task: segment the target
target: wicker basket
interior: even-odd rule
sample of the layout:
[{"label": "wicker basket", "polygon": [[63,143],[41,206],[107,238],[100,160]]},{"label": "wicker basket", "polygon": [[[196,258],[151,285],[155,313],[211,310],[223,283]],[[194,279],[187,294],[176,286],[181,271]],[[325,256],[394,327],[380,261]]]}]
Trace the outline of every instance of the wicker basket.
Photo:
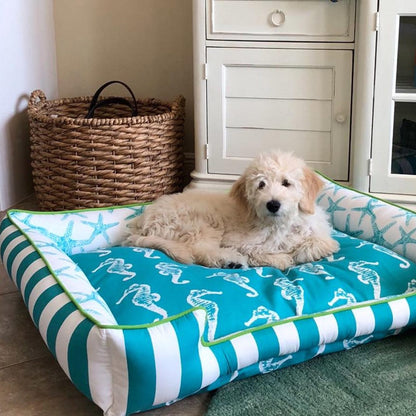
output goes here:
[{"label": "wicker basket", "polygon": [[[98,207],[151,201],[163,194],[176,192],[182,189],[183,152],[184,98],[180,95],[172,104],[153,99],[140,100],[111,98],[104,100],[105,107],[97,104],[95,118],[85,118],[95,97],[85,97],[56,100],[47,100],[43,91],[37,90],[31,94],[28,110],[31,134],[31,155],[35,193],[41,208],[45,210],[60,210]],[[131,110],[126,104],[133,108],[137,104],[138,114],[132,117]]]}]

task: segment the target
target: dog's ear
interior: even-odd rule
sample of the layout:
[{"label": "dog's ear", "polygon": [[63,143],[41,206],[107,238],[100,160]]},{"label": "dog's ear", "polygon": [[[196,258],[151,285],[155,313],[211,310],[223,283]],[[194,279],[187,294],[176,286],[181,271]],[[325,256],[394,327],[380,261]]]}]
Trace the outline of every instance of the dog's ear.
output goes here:
[{"label": "dog's ear", "polygon": [[230,191],[230,196],[238,201],[244,205],[246,205],[247,202],[245,192],[245,187],[246,179],[244,175],[243,175],[235,182],[234,183]]},{"label": "dog's ear", "polygon": [[317,196],[319,192],[323,186],[323,182],[316,173],[308,168],[306,166],[303,170],[304,176],[302,180],[302,184],[304,195],[302,199],[299,204],[300,210],[308,214],[313,214],[315,211],[315,201]]}]

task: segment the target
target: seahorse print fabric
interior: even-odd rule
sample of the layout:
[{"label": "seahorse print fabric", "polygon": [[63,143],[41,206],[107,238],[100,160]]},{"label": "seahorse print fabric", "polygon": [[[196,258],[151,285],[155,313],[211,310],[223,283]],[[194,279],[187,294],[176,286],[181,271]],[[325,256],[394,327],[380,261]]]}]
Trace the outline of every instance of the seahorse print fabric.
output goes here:
[{"label": "seahorse print fabric", "polygon": [[194,308],[203,308],[207,314],[207,327],[205,336],[208,341],[213,341],[230,335],[284,319],[323,312],[332,309],[344,308],[365,302],[407,293],[416,290],[416,264],[381,246],[334,231],[334,238],[340,242],[341,249],[338,253],[316,262],[303,264],[282,271],[269,267],[240,270],[208,268],[196,265],[186,265],[178,263],[159,251],[144,248],[118,247],[73,255],[72,259],[81,268],[96,290],[105,301],[119,326],[146,326],[162,320],[179,316]]},{"label": "seahorse print fabric", "polygon": [[326,259],[283,271],[265,268],[243,270],[213,269],[175,263],[163,253],[139,248],[116,247],[125,239],[126,230],[132,220],[142,213],[143,205],[66,212],[42,213],[11,210],[0,224],[0,257],[9,275],[21,292],[29,313],[48,347],[75,386],[109,415],[121,416],[169,404],[202,390],[212,390],[232,381],[285,367],[325,354],[350,348],[391,335],[416,325],[415,267],[416,257],[416,214],[325,180],[326,186],[316,201],[328,214],[334,228],[347,234],[334,232],[342,247],[341,251]]}]

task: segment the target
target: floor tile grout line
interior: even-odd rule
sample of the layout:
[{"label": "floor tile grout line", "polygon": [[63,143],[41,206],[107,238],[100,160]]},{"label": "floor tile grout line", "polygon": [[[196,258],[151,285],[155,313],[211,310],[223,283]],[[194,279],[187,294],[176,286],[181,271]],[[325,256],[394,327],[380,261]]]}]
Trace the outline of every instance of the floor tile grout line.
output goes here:
[{"label": "floor tile grout line", "polygon": [[51,354],[49,351],[44,354],[37,357],[26,360],[3,366],[0,365],[0,372],[3,370],[9,369],[13,367],[14,367],[28,363],[42,359],[47,358],[52,355]]},{"label": "floor tile grout line", "polygon": [[10,290],[3,292],[0,293],[0,296],[7,295],[15,293],[20,293],[18,289],[13,289],[15,290]]},{"label": "floor tile grout line", "polygon": [[12,291],[3,292],[5,293],[0,293],[0,296],[5,296],[15,294],[17,293],[20,294],[20,291],[18,290],[10,290]]}]

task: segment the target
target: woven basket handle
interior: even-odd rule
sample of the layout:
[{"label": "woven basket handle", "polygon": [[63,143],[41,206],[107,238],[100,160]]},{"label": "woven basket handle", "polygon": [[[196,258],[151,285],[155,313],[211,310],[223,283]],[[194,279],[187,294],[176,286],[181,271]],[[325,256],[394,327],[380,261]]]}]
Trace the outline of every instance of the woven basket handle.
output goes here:
[{"label": "woven basket handle", "polygon": [[186,99],[181,95],[179,95],[174,101],[172,104],[172,110],[173,112],[182,116],[184,116]]},{"label": "woven basket handle", "polygon": [[42,102],[46,101],[46,96],[43,91],[38,89],[32,92],[29,99],[29,106],[33,106],[37,104],[38,102]]},{"label": "woven basket handle", "polygon": [[[129,106],[132,111],[132,117],[136,117],[138,113],[137,104],[136,99],[133,92],[129,86],[123,82],[114,80],[115,81],[110,81],[102,85],[95,93],[91,101],[89,109],[87,114],[85,118],[88,119],[93,117],[96,109],[103,106],[116,103],[125,105]],[[116,83],[123,85],[129,92],[133,100],[132,103],[126,99],[121,97],[112,97],[98,101],[100,95],[103,90],[110,85]]]}]

